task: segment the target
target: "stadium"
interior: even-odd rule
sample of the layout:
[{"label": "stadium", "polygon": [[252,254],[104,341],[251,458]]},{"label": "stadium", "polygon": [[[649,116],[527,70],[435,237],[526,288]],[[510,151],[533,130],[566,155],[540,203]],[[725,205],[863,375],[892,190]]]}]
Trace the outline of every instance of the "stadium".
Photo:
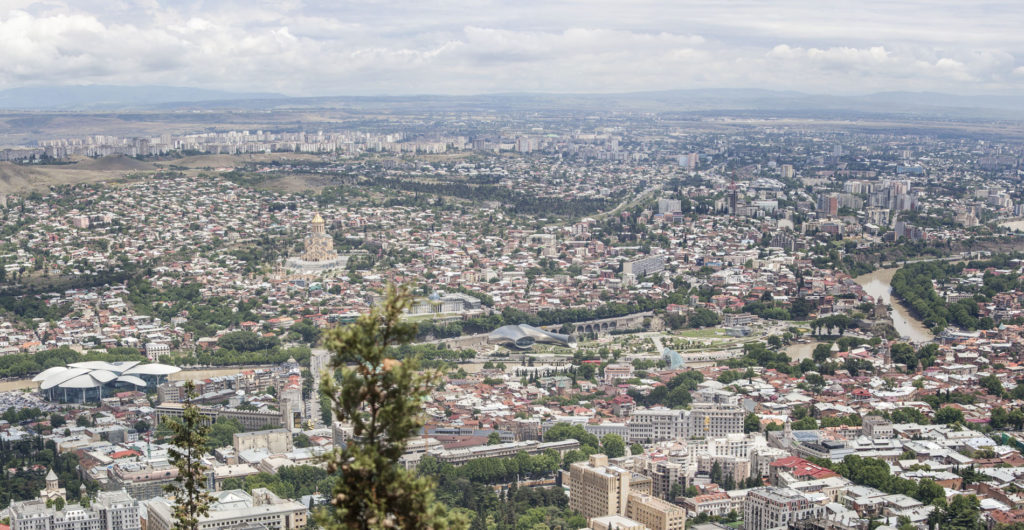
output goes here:
[{"label": "stadium", "polygon": [[31,380],[40,383],[39,389],[46,399],[57,402],[68,403],[97,402],[119,391],[130,390],[151,390],[166,380],[169,375],[179,372],[180,368],[163,364],[153,363],[144,364],[137,361],[105,362],[101,361],[85,361],[46,369]]}]

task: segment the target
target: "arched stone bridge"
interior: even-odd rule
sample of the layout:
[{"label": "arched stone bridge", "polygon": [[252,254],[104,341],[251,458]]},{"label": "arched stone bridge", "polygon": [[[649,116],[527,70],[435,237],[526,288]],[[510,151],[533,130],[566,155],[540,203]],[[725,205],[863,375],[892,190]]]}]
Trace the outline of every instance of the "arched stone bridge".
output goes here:
[{"label": "arched stone bridge", "polygon": [[[642,327],[645,318],[653,316],[653,312],[643,312],[617,317],[573,323],[568,324],[574,328],[574,333],[579,334],[608,332],[619,329],[637,329]],[[563,325],[545,326],[552,329],[560,329]]]}]

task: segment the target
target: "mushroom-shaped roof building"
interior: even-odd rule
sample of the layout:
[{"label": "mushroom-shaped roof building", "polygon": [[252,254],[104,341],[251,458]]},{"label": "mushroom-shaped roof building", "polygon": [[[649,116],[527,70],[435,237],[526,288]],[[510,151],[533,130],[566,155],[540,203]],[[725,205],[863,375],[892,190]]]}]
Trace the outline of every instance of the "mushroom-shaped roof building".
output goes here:
[{"label": "mushroom-shaped roof building", "polygon": [[560,334],[551,332],[525,324],[502,326],[489,334],[487,340],[488,344],[498,344],[512,349],[521,350],[530,349],[536,343],[553,344],[573,348],[577,345],[575,338],[569,335]]},{"label": "mushroom-shaped roof building", "polygon": [[103,361],[84,361],[70,364],[66,366],[51,367],[36,375],[31,381],[40,383],[39,389],[50,398],[64,400],[71,399],[84,401],[92,397],[102,398],[105,394],[104,388],[114,389],[123,387],[144,388],[157,384],[168,375],[179,372],[181,368],[155,363],[143,364],[138,361],[107,362]]}]

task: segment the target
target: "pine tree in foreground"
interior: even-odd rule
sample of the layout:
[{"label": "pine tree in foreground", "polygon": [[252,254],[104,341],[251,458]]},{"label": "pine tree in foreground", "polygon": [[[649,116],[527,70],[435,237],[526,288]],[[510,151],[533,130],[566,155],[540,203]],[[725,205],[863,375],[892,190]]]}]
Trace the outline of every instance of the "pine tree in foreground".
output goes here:
[{"label": "pine tree in foreground", "polygon": [[401,314],[412,305],[408,289],[389,286],[385,301],[350,325],[332,330],[326,334],[326,346],[333,354],[331,366],[341,372],[339,380],[335,378],[334,369],[323,375],[321,389],[330,399],[337,418],[352,424],[354,437],[344,448],[336,448],[328,457],[328,472],[338,474],[330,507],[318,513],[318,522],[329,530],[390,528],[413,529],[464,529],[469,523],[458,514],[449,512],[445,505],[434,498],[434,481],[406,470],[398,463],[408,440],[424,423],[422,404],[441,377],[441,371],[420,371],[416,358],[406,358],[403,362],[389,357],[389,347],[410,342],[416,335],[416,324],[401,321]]},{"label": "pine tree in foreground", "polygon": [[192,401],[195,396],[195,387],[192,381],[187,381],[185,387],[185,399],[182,417],[180,421],[170,418],[166,419],[173,433],[172,446],[169,450],[171,457],[171,463],[177,467],[178,473],[174,483],[166,485],[163,489],[175,497],[174,511],[175,529],[190,530],[199,530],[199,517],[209,515],[209,506],[213,499],[205,489],[207,467],[200,461],[205,449],[209,427],[204,424],[198,408]]}]

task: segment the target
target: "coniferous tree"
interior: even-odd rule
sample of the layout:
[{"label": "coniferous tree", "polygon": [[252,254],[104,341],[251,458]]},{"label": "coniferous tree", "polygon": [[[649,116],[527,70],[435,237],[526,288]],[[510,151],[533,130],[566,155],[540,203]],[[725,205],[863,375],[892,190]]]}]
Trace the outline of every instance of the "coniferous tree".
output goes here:
[{"label": "coniferous tree", "polygon": [[187,381],[185,387],[185,404],[181,420],[167,419],[173,434],[170,451],[171,461],[179,471],[174,483],[165,486],[165,491],[174,495],[175,501],[173,513],[175,521],[174,529],[199,530],[199,517],[209,515],[209,506],[213,499],[205,487],[207,466],[203,464],[201,457],[205,450],[209,427],[204,424],[198,408],[191,400],[196,396],[194,383]]},{"label": "coniferous tree", "polygon": [[[420,372],[417,358],[412,356],[399,361],[390,357],[390,347],[410,342],[416,336],[416,324],[402,321],[401,316],[412,305],[408,289],[389,286],[385,301],[350,325],[326,333],[326,347],[333,352],[331,363],[333,369],[325,372],[320,388],[330,399],[337,418],[352,425],[354,438],[344,448],[337,448],[327,456],[328,472],[337,475],[330,507],[318,513],[318,522],[329,530],[342,529],[402,528],[407,529],[430,528],[437,530],[468,527],[468,522],[458,514],[449,512],[434,496],[435,484],[431,479],[406,470],[398,464],[408,440],[424,423],[422,404],[442,375],[436,370]],[[340,369],[340,380],[334,377],[335,369]]]}]

